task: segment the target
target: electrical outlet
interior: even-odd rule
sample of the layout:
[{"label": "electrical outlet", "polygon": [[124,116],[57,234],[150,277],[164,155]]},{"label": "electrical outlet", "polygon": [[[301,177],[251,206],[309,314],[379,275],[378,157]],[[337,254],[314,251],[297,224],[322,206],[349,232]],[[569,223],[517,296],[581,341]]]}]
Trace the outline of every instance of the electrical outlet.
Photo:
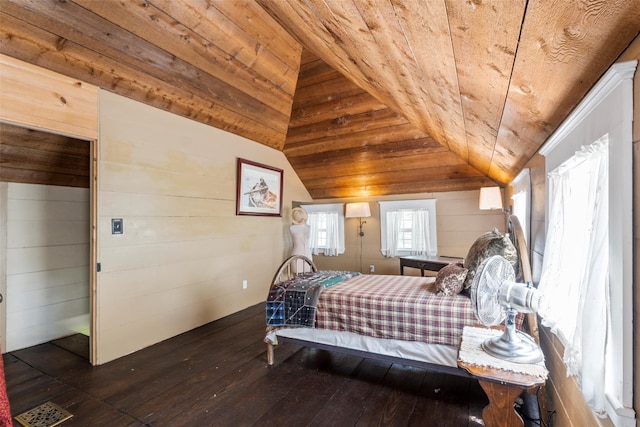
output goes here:
[{"label": "electrical outlet", "polygon": [[248,287],[248,282],[247,280],[243,280],[242,283],[242,287],[243,289],[247,289]]},{"label": "electrical outlet", "polygon": [[370,273],[374,273],[375,271],[375,267],[374,265],[370,265],[369,267],[369,271]]}]

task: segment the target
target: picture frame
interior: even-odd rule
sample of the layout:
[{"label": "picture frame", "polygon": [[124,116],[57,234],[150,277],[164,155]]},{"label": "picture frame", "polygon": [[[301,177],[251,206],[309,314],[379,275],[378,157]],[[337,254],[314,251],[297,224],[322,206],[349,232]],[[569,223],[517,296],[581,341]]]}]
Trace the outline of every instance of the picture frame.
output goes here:
[{"label": "picture frame", "polygon": [[237,163],[237,198],[236,215],[277,216],[282,216],[283,194],[283,170],[274,167],[251,161],[246,159],[238,158]]}]

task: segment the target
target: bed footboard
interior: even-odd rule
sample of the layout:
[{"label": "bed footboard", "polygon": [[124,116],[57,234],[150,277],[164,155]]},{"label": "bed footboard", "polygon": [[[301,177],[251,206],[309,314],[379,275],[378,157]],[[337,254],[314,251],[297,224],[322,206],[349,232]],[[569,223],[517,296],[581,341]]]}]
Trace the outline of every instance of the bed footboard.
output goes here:
[{"label": "bed footboard", "polygon": [[[287,281],[301,274],[310,273],[314,273],[318,271],[312,260],[302,255],[292,255],[283,262],[276,272],[273,278],[270,286],[270,290],[276,287],[280,283]],[[275,329],[269,326],[267,329],[267,337],[265,341],[267,345],[267,362],[269,366],[274,365],[274,343],[270,341],[269,334]]]}]

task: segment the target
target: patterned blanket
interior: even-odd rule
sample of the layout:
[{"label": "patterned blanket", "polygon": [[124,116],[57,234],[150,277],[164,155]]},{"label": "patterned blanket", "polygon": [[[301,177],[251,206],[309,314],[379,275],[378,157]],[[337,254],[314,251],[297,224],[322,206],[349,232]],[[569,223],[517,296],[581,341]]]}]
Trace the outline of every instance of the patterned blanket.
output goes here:
[{"label": "patterned blanket", "polygon": [[266,303],[267,307],[266,321],[268,326],[300,326],[313,327],[318,299],[322,291],[345,280],[361,274],[356,272],[334,271],[318,271],[320,272],[302,274],[294,278],[278,284],[271,289]]},{"label": "patterned blanket", "polygon": [[479,323],[471,306],[470,298],[466,295],[444,296],[435,295],[434,278],[405,276],[363,275],[351,279],[323,292],[317,306],[316,321],[316,328],[346,331],[379,338],[388,338],[458,346],[464,326]]}]

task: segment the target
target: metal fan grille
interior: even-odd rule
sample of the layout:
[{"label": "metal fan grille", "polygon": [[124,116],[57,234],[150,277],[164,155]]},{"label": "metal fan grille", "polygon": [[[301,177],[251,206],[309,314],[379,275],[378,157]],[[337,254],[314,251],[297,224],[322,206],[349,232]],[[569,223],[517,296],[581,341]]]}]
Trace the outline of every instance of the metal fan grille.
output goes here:
[{"label": "metal fan grille", "polygon": [[487,326],[499,325],[506,318],[506,308],[501,305],[497,297],[501,284],[505,281],[515,281],[515,273],[510,263],[504,258],[500,256],[493,256],[483,261],[474,277],[471,294],[473,306],[480,321]]}]

